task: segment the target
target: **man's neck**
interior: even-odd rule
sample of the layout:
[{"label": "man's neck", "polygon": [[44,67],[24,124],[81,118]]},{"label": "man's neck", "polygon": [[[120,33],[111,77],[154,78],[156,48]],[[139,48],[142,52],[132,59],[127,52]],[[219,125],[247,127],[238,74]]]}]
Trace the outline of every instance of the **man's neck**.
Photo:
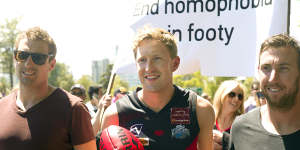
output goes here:
[{"label": "man's neck", "polygon": [[300,103],[298,99],[297,99],[294,106],[291,109],[287,110],[279,110],[275,108],[271,108],[268,104],[262,107],[261,109],[262,123],[265,128],[266,129],[270,132],[276,134],[284,135],[292,133],[296,131],[300,130],[300,121],[299,117],[300,111]]},{"label": "man's neck", "polygon": [[168,88],[158,91],[153,92],[151,91],[141,90],[136,94],[138,94],[138,98],[148,107],[153,110],[153,111],[158,112],[166,106],[164,105],[167,105],[171,99],[173,95],[175,90],[174,86]]},{"label": "man's neck", "polygon": [[17,99],[18,103],[22,102],[23,107],[26,110],[30,108],[44,99],[50,95],[54,90],[54,88],[48,85],[43,86],[39,86],[39,88],[30,87],[22,85],[21,84],[17,94]]}]

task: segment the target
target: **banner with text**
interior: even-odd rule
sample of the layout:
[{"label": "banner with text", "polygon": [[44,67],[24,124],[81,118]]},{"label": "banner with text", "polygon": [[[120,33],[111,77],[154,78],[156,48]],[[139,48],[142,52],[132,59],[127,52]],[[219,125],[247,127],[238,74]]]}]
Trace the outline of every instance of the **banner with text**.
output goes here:
[{"label": "banner with text", "polygon": [[[147,24],[156,27],[164,28],[175,35],[178,41],[178,53],[181,59],[181,63],[179,69],[174,73],[181,74],[192,73],[200,70],[202,75],[213,76],[254,76],[256,63],[256,54],[259,49],[261,43],[268,37],[277,34],[287,32],[288,0],[194,0],[131,0],[132,20],[131,28],[135,31]],[[132,61],[131,65],[123,63],[125,70],[130,70],[127,68],[134,68]],[[122,73],[122,64],[119,69]]]}]

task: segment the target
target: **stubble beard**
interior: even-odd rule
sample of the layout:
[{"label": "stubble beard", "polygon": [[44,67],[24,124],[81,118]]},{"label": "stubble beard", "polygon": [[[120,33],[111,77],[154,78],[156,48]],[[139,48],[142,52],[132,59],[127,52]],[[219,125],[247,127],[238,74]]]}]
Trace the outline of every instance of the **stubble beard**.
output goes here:
[{"label": "stubble beard", "polygon": [[268,94],[267,94],[266,90],[263,90],[263,92],[266,98],[268,106],[272,109],[282,111],[287,111],[291,109],[294,106],[299,89],[299,77],[298,77],[294,85],[295,88],[292,89],[292,91],[286,94],[285,94],[277,101],[272,100]]}]

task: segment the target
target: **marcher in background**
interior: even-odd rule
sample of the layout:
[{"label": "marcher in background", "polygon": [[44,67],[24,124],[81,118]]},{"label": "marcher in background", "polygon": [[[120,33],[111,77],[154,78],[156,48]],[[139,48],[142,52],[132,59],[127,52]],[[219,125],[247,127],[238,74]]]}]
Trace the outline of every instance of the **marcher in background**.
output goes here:
[{"label": "marcher in background", "polygon": [[105,112],[102,124],[102,130],[111,125],[117,125],[125,128],[129,130],[141,140],[145,149],[170,149],[174,150],[193,149],[212,150],[212,131],[214,120],[214,112],[210,103],[195,93],[191,91],[183,89],[173,84],[173,73],[179,67],[180,59],[177,53],[177,46],[173,35],[163,29],[146,27],[139,32],[135,41],[133,50],[138,71],[139,78],[142,85],[142,89],[126,96],[109,106]]},{"label": "marcher in background", "polygon": [[16,74],[19,79],[19,87],[9,95],[0,100],[0,121],[0,150],[73,150],[96,150],[96,144],[92,126],[90,121],[91,119],[87,109],[80,98],[69,93],[62,89],[54,87],[48,84],[48,74],[54,69],[56,62],[56,46],[53,40],[46,31],[37,27],[33,27],[19,34],[16,40],[14,54]]},{"label": "marcher in background", "polygon": [[265,104],[266,102],[264,97],[262,93],[261,91],[260,93],[260,86],[258,81],[254,81],[251,86],[251,94],[245,102],[244,105],[245,113],[246,113],[253,109],[257,107],[259,107]]},{"label": "marcher in background", "polygon": [[127,89],[123,87],[118,88],[114,93],[114,96],[112,100],[113,104],[114,103],[118,100],[120,99],[127,94],[128,94]]},{"label": "marcher in background", "polygon": [[76,84],[72,86],[70,90],[70,93],[81,98],[83,102],[84,100],[85,102],[86,96],[86,92],[85,88],[81,85],[80,84]]},{"label": "marcher in background", "polygon": [[300,47],[298,42],[293,38],[283,34],[279,34],[271,37],[264,41],[260,49],[258,67],[258,79],[261,86],[261,90],[267,101],[266,105],[257,108],[239,117],[234,121],[231,132],[231,150],[251,150],[255,149],[262,150],[299,150],[300,146],[299,142],[300,136],[300,93],[299,89],[300,79]]},{"label": "marcher in background", "polygon": [[[88,108],[90,114],[92,118],[94,118],[98,109],[98,107],[99,101],[103,94],[102,89],[102,87],[100,86],[90,86],[88,92],[89,97],[89,101],[86,103],[85,104]],[[100,96],[99,94],[100,92]]]},{"label": "marcher in background", "polygon": [[207,100],[211,103],[212,103],[212,99],[211,98],[208,94],[203,92],[201,95],[201,97],[202,97]]},{"label": "marcher in background", "polygon": [[105,109],[110,105],[112,101],[112,97],[109,95],[104,95],[102,86],[91,86],[89,89],[89,95],[90,101],[87,103],[86,104],[89,109],[90,115],[91,113],[92,118],[91,122],[92,122],[94,134],[96,135],[99,133],[101,124],[101,112]]},{"label": "marcher in background", "polygon": [[[222,138],[219,138],[220,142],[215,139],[215,145],[219,144],[222,145],[223,149],[228,149],[229,139],[224,137],[226,136],[229,137],[231,127],[233,122],[236,117],[244,113],[244,109],[243,104],[244,104],[245,86],[241,83],[237,81],[233,80],[228,80],[221,83],[214,96],[214,100],[213,104],[215,111],[216,117],[215,121],[214,134],[219,134],[218,136],[223,137],[223,135],[222,134],[228,134],[228,136],[226,135],[220,140]],[[217,135],[214,135],[215,138]]]}]

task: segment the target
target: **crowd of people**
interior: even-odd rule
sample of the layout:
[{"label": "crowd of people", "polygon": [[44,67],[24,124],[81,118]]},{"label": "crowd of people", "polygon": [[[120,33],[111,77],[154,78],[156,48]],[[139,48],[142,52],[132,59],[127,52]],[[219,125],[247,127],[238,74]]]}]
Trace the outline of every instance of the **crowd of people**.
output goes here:
[{"label": "crowd of people", "polygon": [[280,34],[270,37],[263,42],[259,53],[258,66],[258,78],[252,83],[250,97],[246,98],[246,88],[241,82],[234,80],[229,80],[222,82],[212,98],[206,94],[200,96],[190,90],[185,89],[173,84],[173,73],[180,66],[180,59],[175,38],[171,33],[159,28],[145,27],[138,32],[133,43],[133,52],[141,87],[129,92],[125,87],[118,88],[113,95],[104,94],[102,86],[90,86],[87,91],[81,84],[74,84],[69,92],[58,87],[54,87],[48,84],[48,74],[54,69],[56,62],[55,56],[57,51],[55,42],[46,31],[38,27],[34,27],[20,33],[16,39],[14,55],[16,74],[20,81],[19,87],[0,100],[0,150],[20,149],[41,150],[65,150],[69,149],[84,150],[93,150],[100,149],[101,131],[113,125],[123,127],[132,133],[142,144],[144,149],[157,150],[161,149],[184,150],[250,150],[254,149],[265,150],[299,150],[300,146],[297,142],[300,138],[300,92],[298,91],[300,82],[300,46],[296,39],[284,34]]}]

